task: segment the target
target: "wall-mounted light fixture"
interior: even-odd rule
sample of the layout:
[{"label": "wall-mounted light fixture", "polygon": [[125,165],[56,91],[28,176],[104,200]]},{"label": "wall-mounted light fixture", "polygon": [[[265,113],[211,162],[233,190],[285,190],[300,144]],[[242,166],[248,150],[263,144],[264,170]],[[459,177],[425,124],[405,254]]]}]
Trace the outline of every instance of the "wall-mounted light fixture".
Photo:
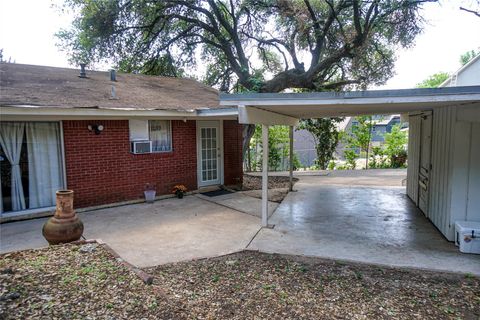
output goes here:
[{"label": "wall-mounted light fixture", "polygon": [[104,130],[104,126],[100,124],[92,124],[88,125],[88,131],[92,131],[97,135],[98,135]]}]

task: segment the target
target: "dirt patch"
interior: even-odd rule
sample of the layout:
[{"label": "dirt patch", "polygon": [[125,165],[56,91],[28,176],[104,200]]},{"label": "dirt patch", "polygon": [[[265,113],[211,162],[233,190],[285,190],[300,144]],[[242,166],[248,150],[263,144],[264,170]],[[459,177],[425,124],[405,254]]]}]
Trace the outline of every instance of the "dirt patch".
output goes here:
[{"label": "dirt patch", "polygon": [[[245,174],[243,177],[243,190],[262,190],[262,176],[256,176]],[[269,176],[268,181],[268,189],[280,189],[289,188],[289,176]],[[293,178],[294,185],[298,180],[298,178]]]},{"label": "dirt patch", "polygon": [[144,269],[155,278],[151,286],[146,285],[129,270],[117,261],[101,245],[91,251],[81,252],[81,246],[67,245],[0,255],[0,318],[13,319],[84,319],[89,318],[112,319],[267,319],[331,319],[335,318],[372,319],[386,318],[403,319],[477,319],[480,315],[480,279],[472,276],[408,270],[338,262],[320,259],[262,253],[246,251],[217,258],[170,264]]}]

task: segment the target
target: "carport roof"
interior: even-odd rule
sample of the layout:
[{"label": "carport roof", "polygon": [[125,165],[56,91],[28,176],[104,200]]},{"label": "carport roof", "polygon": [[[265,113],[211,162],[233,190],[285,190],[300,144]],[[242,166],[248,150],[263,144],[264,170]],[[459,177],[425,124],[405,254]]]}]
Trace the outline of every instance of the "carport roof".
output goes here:
[{"label": "carport roof", "polygon": [[[294,119],[339,116],[353,116],[363,114],[390,114],[429,110],[442,106],[471,104],[480,102],[480,86],[468,86],[464,87],[452,87],[420,89],[380,90],[341,92],[301,93],[258,93],[236,94],[220,94],[220,106],[238,106],[242,108],[254,109],[274,113],[280,116],[286,116]],[[241,118],[242,110],[238,110]]]}]

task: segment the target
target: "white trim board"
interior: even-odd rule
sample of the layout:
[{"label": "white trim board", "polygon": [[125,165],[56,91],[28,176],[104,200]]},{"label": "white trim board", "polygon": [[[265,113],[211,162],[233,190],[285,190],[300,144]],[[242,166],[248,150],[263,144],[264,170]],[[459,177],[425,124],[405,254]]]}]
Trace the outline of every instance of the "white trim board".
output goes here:
[{"label": "white trim board", "polygon": [[141,119],[149,119],[153,120],[157,119],[180,120],[213,118],[211,119],[236,119],[238,115],[236,108],[203,110],[155,110],[129,109],[110,109],[78,108],[47,107],[29,106],[6,106],[2,105],[0,108],[0,113],[3,121],[15,121],[38,120],[76,120],[105,119],[118,120]]}]

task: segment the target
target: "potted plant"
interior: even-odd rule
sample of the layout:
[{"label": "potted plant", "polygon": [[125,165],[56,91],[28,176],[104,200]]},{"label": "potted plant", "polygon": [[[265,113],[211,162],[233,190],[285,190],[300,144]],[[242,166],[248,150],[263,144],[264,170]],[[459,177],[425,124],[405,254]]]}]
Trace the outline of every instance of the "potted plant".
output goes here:
[{"label": "potted plant", "polygon": [[148,203],[153,203],[155,199],[156,193],[155,187],[153,184],[147,183],[145,186],[144,194],[145,196],[145,201]]},{"label": "potted plant", "polygon": [[187,192],[187,188],[182,184],[178,184],[173,187],[172,193],[176,195],[179,199],[183,198],[184,194]]}]

